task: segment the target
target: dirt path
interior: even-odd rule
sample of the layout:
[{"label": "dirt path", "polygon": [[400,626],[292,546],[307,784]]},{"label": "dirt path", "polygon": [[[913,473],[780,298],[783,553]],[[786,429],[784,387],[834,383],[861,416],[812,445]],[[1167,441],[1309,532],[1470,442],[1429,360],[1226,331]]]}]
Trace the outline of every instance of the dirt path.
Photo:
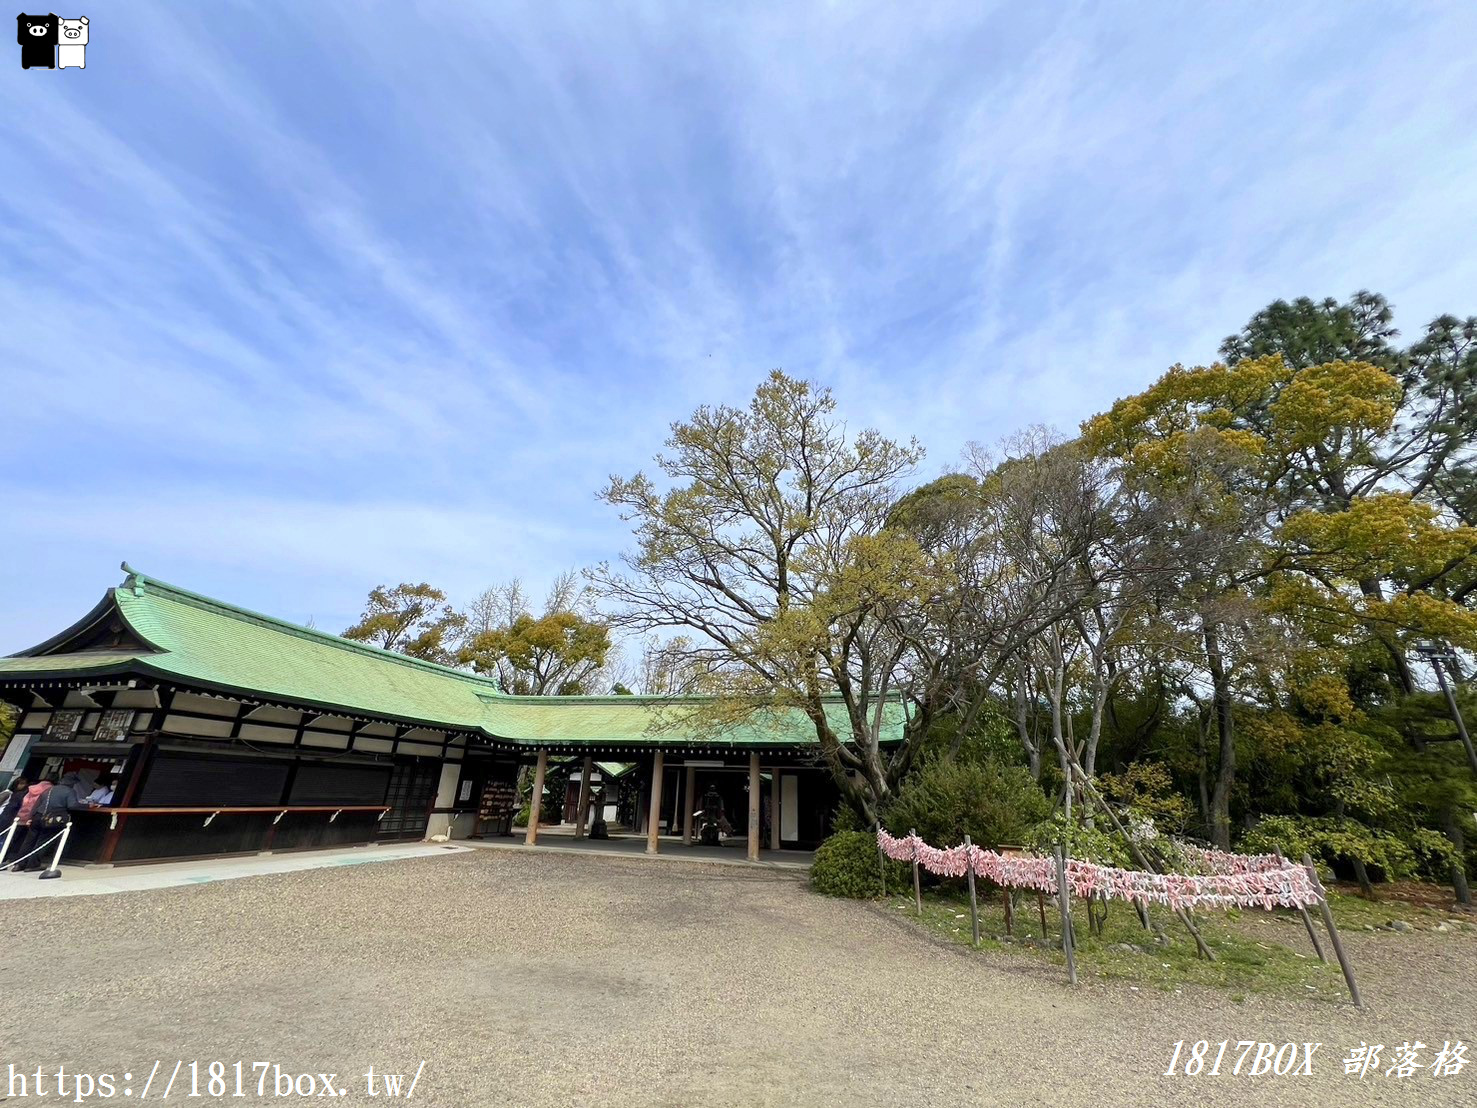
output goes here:
[{"label": "dirt path", "polygon": [[[434,859],[280,875],[142,893],[0,904],[8,1002],[0,1012],[0,1100],[6,1066],[146,1074],[154,1059],[236,1062],[271,1061],[292,1072],[336,1071],[340,1085],[362,1091],[365,1070],[413,1073],[424,1059],[416,1102],[444,1105],[1064,1104],[1477,1104],[1477,944],[1467,935],[1351,936],[1370,1010],[1251,996],[1242,1005],[1203,990],[1169,994],[1100,982],[1069,990],[1055,969],[1020,957],[980,955],[932,938],[884,909],[817,897],[795,879],[737,869],[485,851]],[[1161,1078],[1177,1039],[1321,1041],[1312,1078]],[[1430,1046],[1461,1037],[1474,1061],[1457,1077],[1348,1078],[1341,1061],[1361,1040],[1394,1046],[1417,1038]],[[356,1093],[338,1103],[376,1103]],[[17,987],[37,1001],[19,1004]]]}]

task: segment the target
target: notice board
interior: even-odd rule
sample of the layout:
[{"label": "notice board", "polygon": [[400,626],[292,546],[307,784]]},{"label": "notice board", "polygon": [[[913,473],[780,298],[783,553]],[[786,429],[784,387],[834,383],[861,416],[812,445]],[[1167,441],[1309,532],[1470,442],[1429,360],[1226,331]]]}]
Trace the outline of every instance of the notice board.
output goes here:
[{"label": "notice board", "polygon": [[517,791],[515,782],[508,780],[493,780],[485,783],[479,800],[476,832],[481,833],[494,826],[499,834],[511,834],[513,816],[517,807]]}]

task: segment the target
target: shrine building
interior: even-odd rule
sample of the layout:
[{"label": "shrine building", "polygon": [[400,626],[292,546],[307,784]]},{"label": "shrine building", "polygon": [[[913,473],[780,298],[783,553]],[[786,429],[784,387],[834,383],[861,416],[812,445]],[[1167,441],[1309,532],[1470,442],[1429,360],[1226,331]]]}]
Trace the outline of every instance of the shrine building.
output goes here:
[{"label": "shrine building", "polygon": [[[16,708],[17,728],[0,761],[0,788],[16,775],[116,777],[112,804],[76,813],[63,861],[107,864],[486,833],[511,829],[519,770],[529,766],[536,798],[558,777],[554,801],[580,837],[594,818],[624,834],[645,835],[649,852],[695,842],[695,811],[720,797],[728,841],[755,861],[763,850],[810,849],[828,834],[840,794],[820,752],[813,722],[798,710],[763,712],[720,730],[683,724],[700,699],[633,696],[516,696],[503,693],[496,680],[391,652],[249,611],[145,576],[124,565],[126,578],[76,623],[45,642],[0,661],[0,699]],[[540,834],[540,804],[533,804],[521,836],[533,844]],[[891,704],[883,741],[900,740],[902,711]],[[840,701],[826,705],[839,735],[850,732]]]}]

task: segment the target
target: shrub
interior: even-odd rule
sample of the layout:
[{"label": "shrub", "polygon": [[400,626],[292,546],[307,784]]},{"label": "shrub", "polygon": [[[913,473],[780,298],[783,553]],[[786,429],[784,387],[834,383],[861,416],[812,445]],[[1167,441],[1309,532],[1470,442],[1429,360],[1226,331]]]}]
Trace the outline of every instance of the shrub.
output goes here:
[{"label": "shrub", "polygon": [[1021,843],[1030,850],[1041,855],[1052,855],[1056,847],[1061,846],[1068,858],[1120,867],[1130,866],[1131,855],[1121,836],[1097,826],[1089,827],[1077,821],[1075,817],[1069,820],[1063,812],[1056,812],[1052,817],[1037,824],[1024,835]]},{"label": "shrub", "polygon": [[902,836],[911,829],[932,846],[949,847],[961,844],[966,833],[976,845],[987,847],[1022,843],[1031,828],[1047,817],[1051,805],[1026,769],[989,756],[980,762],[963,763],[944,758],[929,761],[905,781],[898,795],[883,812],[883,823],[892,834]]},{"label": "shrub", "polygon": [[1104,774],[1097,780],[1102,793],[1107,801],[1143,819],[1152,820],[1156,826],[1173,834],[1183,834],[1193,817],[1194,811],[1188,798],[1176,791],[1168,767],[1156,762],[1132,762],[1119,774]]},{"label": "shrub", "polygon": [[[818,846],[810,872],[811,885],[816,891],[826,895],[862,899],[880,896],[883,892],[877,841],[872,833],[857,831],[843,831],[832,835]],[[888,889],[896,891],[910,886],[910,868],[907,864],[888,861]]]},{"label": "shrub", "polygon": [[1399,878],[1410,875],[1416,866],[1416,857],[1410,846],[1395,834],[1371,828],[1352,819],[1332,817],[1274,816],[1262,821],[1240,841],[1239,849],[1248,853],[1269,853],[1280,848],[1286,857],[1300,861],[1305,852],[1340,874],[1347,873],[1350,863],[1356,860],[1375,871],[1374,880]]}]

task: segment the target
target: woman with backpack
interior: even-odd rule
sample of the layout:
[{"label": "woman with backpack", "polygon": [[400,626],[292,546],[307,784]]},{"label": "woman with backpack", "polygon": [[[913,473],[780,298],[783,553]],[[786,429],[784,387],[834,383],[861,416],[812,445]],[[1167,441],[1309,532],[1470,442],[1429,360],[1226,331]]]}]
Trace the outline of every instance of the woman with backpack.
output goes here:
[{"label": "woman with backpack", "polygon": [[8,867],[13,871],[30,868],[31,859],[24,857],[46,840],[41,835],[39,808],[55,784],[49,777],[43,777],[28,789],[16,815],[16,830],[8,857],[15,860],[10,862]]}]

